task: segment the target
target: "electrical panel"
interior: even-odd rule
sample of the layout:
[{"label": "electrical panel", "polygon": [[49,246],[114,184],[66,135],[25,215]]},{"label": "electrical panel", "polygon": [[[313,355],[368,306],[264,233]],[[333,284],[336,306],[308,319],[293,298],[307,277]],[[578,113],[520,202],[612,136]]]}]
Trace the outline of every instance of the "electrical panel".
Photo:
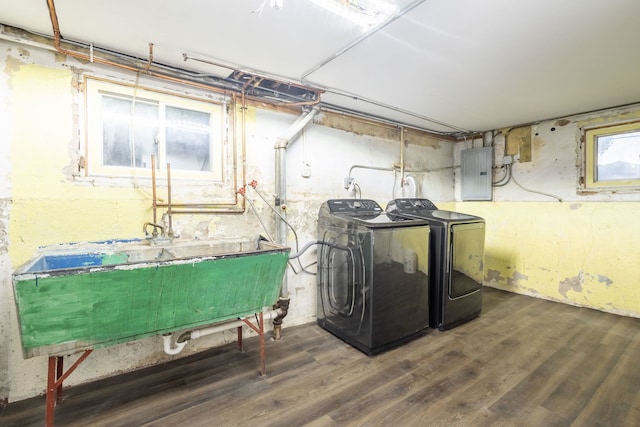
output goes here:
[{"label": "electrical panel", "polygon": [[493,153],[492,147],[484,147],[480,148],[461,150],[461,200],[472,200],[487,201],[492,200],[492,175]]}]

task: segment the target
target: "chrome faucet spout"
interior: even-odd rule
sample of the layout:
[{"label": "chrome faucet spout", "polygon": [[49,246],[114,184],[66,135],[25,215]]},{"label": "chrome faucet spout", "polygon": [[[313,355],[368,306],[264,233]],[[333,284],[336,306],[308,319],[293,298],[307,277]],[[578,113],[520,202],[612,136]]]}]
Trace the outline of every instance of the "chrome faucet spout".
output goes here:
[{"label": "chrome faucet spout", "polygon": [[[150,237],[151,236],[155,238],[159,236],[161,237],[165,237],[165,229],[162,225],[151,222],[146,222],[143,226],[143,231],[146,237]],[[153,230],[151,234],[147,231],[149,226],[153,227]],[[158,229],[160,230],[160,234],[158,233]]]}]

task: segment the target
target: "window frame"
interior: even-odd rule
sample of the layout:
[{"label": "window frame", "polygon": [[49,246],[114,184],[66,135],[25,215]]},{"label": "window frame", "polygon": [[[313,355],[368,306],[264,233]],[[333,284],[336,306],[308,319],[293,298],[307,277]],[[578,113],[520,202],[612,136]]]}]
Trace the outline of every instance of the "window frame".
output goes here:
[{"label": "window frame", "polygon": [[[223,184],[229,168],[235,167],[227,161],[235,150],[224,142],[229,140],[227,134],[227,100],[214,100],[196,96],[177,93],[86,76],[84,80],[85,94],[85,125],[84,172],[86,177],[101,177],[129,179],[134,178],[152,178],[151,167],[146,168],[125,166],[111,166],[103,164],[103,148],[101,110],[102,94],[145,102],[156,102],[163,111],[166,106],[184,108],[211,114],[210,153],[210,171],[192,171],[172,168],[172,178],[193,180],[201,182]],[[167,162],[166,155],[166,144],[164,132],[161,132],[159,144],[163,149],[158,151],[156,158],[156,172],[163,170]]]},{"label": "window frame", "polygon": [[598,137],[602,136],[623,134],[634,132],[640,132],[640,121],[628,122],[595,127],[583,128],[583,135],[584,148],[583,153],[583,171],[580,189],[584,193],[599,192],[632,192],[640,190],[640,178],[634,179],[608,180],[597,180],[597,162],[598,158],[597,149],[597,145]]}]

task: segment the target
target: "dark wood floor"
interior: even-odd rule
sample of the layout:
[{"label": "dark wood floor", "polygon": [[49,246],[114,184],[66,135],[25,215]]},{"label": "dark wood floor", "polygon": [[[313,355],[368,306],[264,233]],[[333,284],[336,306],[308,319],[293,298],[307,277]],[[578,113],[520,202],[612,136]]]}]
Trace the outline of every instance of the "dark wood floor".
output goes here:
[{"label": "dark wood floor", "polygon": [[[283,329],[283,341],[267,341],[267,378],[260,378],[257,339],[246,339],[245,352],[239,353],[232,344],[166,364],[67,389],[64,401],[56,408],[56,425],[61,426],[363,426],[640,426],[640,319],[622,317],[486,288],[483,314],[473,321],[446,332],[434,331],[401,347],[373,357],[364,355],[313,324]],[[1,426],[41,426],[44,421],[44,397],[9,404],[0,418]]]}]

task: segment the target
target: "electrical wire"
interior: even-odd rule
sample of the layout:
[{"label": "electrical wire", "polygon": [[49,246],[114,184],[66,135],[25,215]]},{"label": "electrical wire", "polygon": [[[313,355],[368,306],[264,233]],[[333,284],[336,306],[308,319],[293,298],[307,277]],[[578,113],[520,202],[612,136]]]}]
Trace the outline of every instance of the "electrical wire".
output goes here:
[{"label": "electrical wire", "polygon": [[508,165],[504,165],[505,169],[505,174],[501,179],[496,182],[492,182],[492,186],[495,187],[501,187],[506,185],[511,181],[512,177],[512,173],[511,164],[506,164]]},{"label": "electrical wire", "polygon": [[298,246],[298,238],[297,234],[295,230],[291,225],[277,209],[270,204],[262,194],[261,192],[256,189],[253,185],[249,184],[249,185],[271,210],[278,215],[283,222],[291,229],[294,235],[296,246],[296,251],[299,251]]},{"label": "electrical wire", "polygon": [[244,192],[239,192],[245,199],[247,201],[254,212],[256,217],[261,225],[267,237],[270,242],[274,242],[274,240],[270,234],[266,226],[262,220],[253,202],[250,198],[248,198]]},{"label": "electrical wire", "polygon": [[393,170],[394,176],[393,182],[392,193],[391,198],[392,200],[396,198],[396,184],[398,179],[397,175],[397,171],[395,169]]},{"label": "electrical wire", "polygon": [[511,172],[510,176],[514,183],[523,190],[531,193],[538,194],[553,198],[560,202],[564,201],[561,198],[555,195],[535,190],[532,190],[525,187],[518,183],[514,175]]},{"label": "electrical wire", "polygon": [[300,251],[295,254],[289,256],[289,259],[294,259],[298,258],[311,247],[315,245],[322,245],[330,247],[336,249],[348,251],[351,251],[351,247],[328,242],[327,241],[315,240],[317,241],[312,241],[306,244]]},{"label": "electrical wire", "polygon": [[[296,252],[300,254],[299,245],[299,241],[298,236],[296,231],[293,227],[276,208],[269,203],[261,192],[256,188],[258,182],[254,181],[248,185],[255,191],[255,192],[263,201],[275,214],[279,216],[282,221],[289,227],[294,235]],[[300,271],[296,270],[291,262],[289,262],[289,266],[295,275],[297,275],[303,272],[311,275],[315,275],[316,273],[307,270],[300,260],[298,259],[298,263],[300,266]],[[297,257],[291,257],[290,255],[290,259],[299,258]],[[253,208],[258,217],[257,211]]]}]

